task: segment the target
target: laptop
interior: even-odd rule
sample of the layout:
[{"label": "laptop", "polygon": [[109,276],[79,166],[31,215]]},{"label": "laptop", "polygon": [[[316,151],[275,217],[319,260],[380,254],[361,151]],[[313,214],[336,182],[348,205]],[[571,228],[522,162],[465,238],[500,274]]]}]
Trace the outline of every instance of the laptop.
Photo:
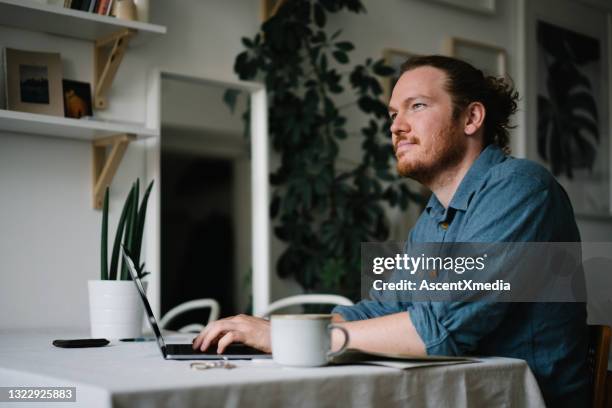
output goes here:
[{"label": "laptop", "polygon": [[229,360],[270,359],[272,356],[256,349],[239,343],[230,344],[225,350],[224,354],[217,354],[215,351],[209,350],[215,347],[210,347],[208,351],[203,352],[198,350],[193,350],[191,343],[185,344],[166,344],[153,313],[147,298],[141,281],[138,275],[133,262],[124,249],[123,245],[121,245],[121,252],[130,274],[140,294],[151,328],[157,339],[157,343],[164,358],[168,360]]}]

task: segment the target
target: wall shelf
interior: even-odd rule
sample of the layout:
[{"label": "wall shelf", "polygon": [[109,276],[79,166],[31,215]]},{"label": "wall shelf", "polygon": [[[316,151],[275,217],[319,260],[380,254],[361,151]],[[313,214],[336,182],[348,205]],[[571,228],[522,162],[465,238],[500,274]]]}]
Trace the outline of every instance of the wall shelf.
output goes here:
[{"label": "wall shelf", "polygon": [[75,119],[46,115],[4,110],[0,110],[0,132],[7,132],[22,133],[70,139],[93,141],[118,134],[125,134],[134,135],[137,139],[158,136],[160,131],[156,129],[147,128],[139,124],[125,123],[96,120]]},{"label": "wall shelf", "polygon": [[107,103],[106,93],[109,89],[129,43],[138,44],[148,40],[155,35],[165,34],[167,29],[163,26],[114,18],[93,13],[33,2],[32,0],[0,0],[0,25],[90,41],[94,41],[94,104],[97,109],[107,109]]},{"label": "wall shelf", "polygon": [[126,29],[139,31],[131,42],[133,46],[147,41],[155,36],[165,34],[167,27],[135,21],[124,20],[106,16],[34,2],[30,0],[0,0],[0,25],[33,31],[41,32],[79,39],[93,41],[110,36],[118,31]]},{"label": "wall shelf", "polygon": [[[90,141],[92,146],[93,168],[93,207],[101,210],[105,186],[110,185],[130,142],[138,139],[142,139],[159,135],[159,131],[135,124],[108,122],[97,120],[91,120],[75,119],[14,111],[0,110],[0,132],[22,133],[60,138],[64,138]],[[106,154],[109,147],[110,153]]]},{"label": "wall shelf", "polygon": [[[106,94],[110,88],[128,45],[138,45],[156,36],[165,34],[167,29],[163,26],[120,19],[88,12],[44,4],[30,0],[0,0],[0,25],[93,42],[94,48],[94,103],[96,108],[103,109],[107,107]],[[89,141],[92,147],[93,159],[93,208],[101,208],[104,190],[111,182],[130,142],[147,137],[159,136],[159,130],[147,128],[143,125],[99,120],[83,120],[6,110],[0,110],[0,132],[21,133]]]}]

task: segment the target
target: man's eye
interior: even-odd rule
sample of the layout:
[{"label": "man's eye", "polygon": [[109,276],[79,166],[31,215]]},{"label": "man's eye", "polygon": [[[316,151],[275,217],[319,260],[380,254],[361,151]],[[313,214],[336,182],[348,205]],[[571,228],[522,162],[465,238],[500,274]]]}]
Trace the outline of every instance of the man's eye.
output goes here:
[{"label": "man's eye", "polygon": [[390,116],[391,121],[394,121],[397,116],[397,113],[392,113],[388,116]]},{"label": "man's eye", "polygon": [[412,109],[415,110],[421,109],[426,106],[424,103],[415,103],[412,105]]}]

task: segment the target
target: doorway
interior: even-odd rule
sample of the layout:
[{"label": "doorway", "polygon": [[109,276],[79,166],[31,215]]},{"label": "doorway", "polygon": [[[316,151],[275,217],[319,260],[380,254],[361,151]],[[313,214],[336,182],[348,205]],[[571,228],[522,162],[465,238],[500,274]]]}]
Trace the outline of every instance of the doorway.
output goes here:
[{"label": "doorway", "polygon": [[[251,289],[249,283],[251,260],[251,199],[249,142],[245,137],[242,117],[247,108],[249,94],[243,91],[237,95],[232,110],[223,100],[227,86],[192,81],[182,78],[162,78],[161,142],[160,157],[161,182],[160,201],[160,250],[160,310],[162,315],[175,306],[193,299],[212,298],[220,303],[221,317],[250,311]],[[208,317],[208,310],[198,310],[174,320],[169,328],[175,329],[194,322],[205,322]]]}]

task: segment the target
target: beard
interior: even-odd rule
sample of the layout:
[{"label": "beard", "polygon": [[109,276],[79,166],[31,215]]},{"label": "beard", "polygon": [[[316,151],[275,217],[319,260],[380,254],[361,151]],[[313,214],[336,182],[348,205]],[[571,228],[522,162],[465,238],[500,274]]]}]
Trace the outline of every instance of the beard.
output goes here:
[{"label": "beard", "polygon": [[[446,171],[457,165],[463,158],[467,149],[467,145],[464,138],[453,126],[449,126],[448,128],[432,137],[429,149],[425,148],[424,151],[418,152],[407,151],[397,158],[397,146],[393,145],[396,152],[398,174],[403,177],[407,177],[415,180],[424,185],[429,185]],[[418,149],[424,148],[419,137],[415,139]]]}]

